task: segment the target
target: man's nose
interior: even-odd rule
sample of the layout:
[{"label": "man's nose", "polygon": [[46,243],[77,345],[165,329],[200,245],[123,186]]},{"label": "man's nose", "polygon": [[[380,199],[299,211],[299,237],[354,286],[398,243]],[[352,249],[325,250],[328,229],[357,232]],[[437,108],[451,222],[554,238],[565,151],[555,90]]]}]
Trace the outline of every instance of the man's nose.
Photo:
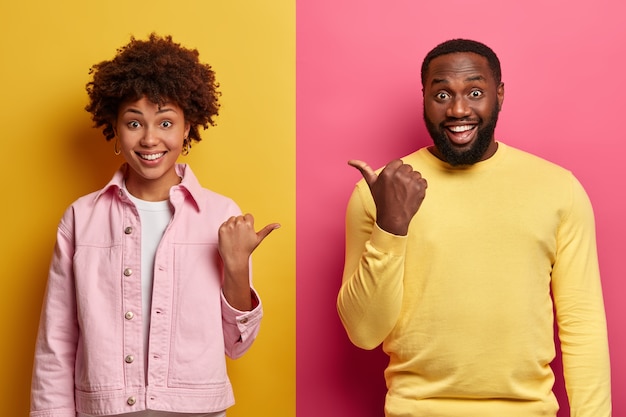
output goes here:
[{"label": "man's nose", "polygon": [[460,118],[466,117],[471,114],[471,110],[468,101],[463,97],[456,97],[451,101],[450,105],[447,110],[447,117]]}]

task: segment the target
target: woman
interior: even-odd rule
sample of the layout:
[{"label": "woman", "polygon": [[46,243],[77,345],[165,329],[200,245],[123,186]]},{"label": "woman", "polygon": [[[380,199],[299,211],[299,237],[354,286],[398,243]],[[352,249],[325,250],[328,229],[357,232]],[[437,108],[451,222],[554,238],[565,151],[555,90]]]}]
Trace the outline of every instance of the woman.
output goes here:
[{"label": "woman", "polygon": [[248,349],[257,335],[262,314],[261,302],[251,283],[249,258],[255,247],[280,224],[272,223],[255,233],[253,216],[242,215],[234,201],[201,187],[189,166],[176,163],[178,156],[188,154],[192,141],[200,141],[198,128],[212,126],[219,109],[217,85],[211,66],[198,62],[198,51],[185,48],[168,38],[152,34],[146,42],[133,39],[111,60],[92,66],[93,80],[86,85],[90,101],[85,109],[91,113],[96,127],[101,127],[107,140],[114,139],[114,152],[124,156],[125,163],[104,188],[79,199],[68,208],[59,224],[37,341],[31,396],[31,417],[54,416],[164,416],[220,417],[235,402],[227,374],[224,354],[236,359]]}]

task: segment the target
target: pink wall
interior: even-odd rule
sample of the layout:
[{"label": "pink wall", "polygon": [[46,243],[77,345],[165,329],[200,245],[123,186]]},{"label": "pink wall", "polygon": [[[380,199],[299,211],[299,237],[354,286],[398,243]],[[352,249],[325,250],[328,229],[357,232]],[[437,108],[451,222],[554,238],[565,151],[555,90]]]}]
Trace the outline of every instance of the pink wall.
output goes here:
[{"label": "pink wall", "polygon": [[[625,64],[626,34],[626,7],[622,1],[556,1],[530,0],[510,3],[497,0],[431,2],[410,0],[297,0],[297,417],[340,416],[378,417],[382,416],[385,356],[379,351],[362,351],[350,345],[336,314],[335,299],[341,278],[343,259],[343,222],[346,201],[360,174],[346,165],[346,160],[359,157],[378,167],[430,142],[422,123],[419,73],[422,56],[437,43],[456,36],[474,38],[490,45],[501,58],[506,91],[505,100],[496,135],[499,140],[544,157],[572,170],[586,187],[596,210],[598,241],[612,353],[614,416],[626,415],[626,336],[626,304],[622,300],[626,287],[623,261],[626,235],[624,175],[619,167],[626,152],[623,111],[626,92]],[[565,401],[561,381],[556,385],[560,400]],[[570,415],[565,407],[558,416]]]}]

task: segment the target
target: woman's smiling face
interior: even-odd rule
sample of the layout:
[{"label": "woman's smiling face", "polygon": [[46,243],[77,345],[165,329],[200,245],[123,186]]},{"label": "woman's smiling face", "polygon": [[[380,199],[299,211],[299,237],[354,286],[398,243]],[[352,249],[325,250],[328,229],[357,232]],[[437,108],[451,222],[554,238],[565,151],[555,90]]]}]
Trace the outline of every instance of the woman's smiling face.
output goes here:
[{"label": "woman's smiling face", "polygon": [[182,109],[173,102],[166,102],[161,106],[143,97],[135,101],[124,102],[118,110],[118,116],[115,124],[116,132],[120,142],[121,151],[129,167],[126,180],[127,187],[132,194],[140,198],[151,200],[151,196],[141,195],[154,190],[161,190],[160,195],[179,182],[175,169],[177,159],[182,151],[183,143],[189,132],[190,126],[186,121]]}]

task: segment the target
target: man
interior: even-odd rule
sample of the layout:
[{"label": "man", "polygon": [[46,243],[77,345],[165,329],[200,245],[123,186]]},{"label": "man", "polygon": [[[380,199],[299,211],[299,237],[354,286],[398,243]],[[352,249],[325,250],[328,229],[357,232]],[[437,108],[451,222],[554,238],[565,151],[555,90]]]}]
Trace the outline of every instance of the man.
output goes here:
[{"label": "man", "polygon": [[424,120],[435,145],[393,161],[377,173],[363,161],[350,161],[363,175],[348,203],[345,270],[337,302],[339,314],[353,344],[370,350],[382,343],[390,361],[385,373],[388,390],[384,411],[387,417],[513,417],[556,416],[558,405],[552,390],[554,376],[549,363],[554,359],[553,314],[556,310],[566,385],[573,417],[609,417],[611,413],[609,362],[605,318],[596,250],[593,211],[584,189],[568,170],[494,140],[494,130],[504,97],[499,60],[489,47],[474,41],[458,39],[445,42],[428,53],[422,65]]}]

